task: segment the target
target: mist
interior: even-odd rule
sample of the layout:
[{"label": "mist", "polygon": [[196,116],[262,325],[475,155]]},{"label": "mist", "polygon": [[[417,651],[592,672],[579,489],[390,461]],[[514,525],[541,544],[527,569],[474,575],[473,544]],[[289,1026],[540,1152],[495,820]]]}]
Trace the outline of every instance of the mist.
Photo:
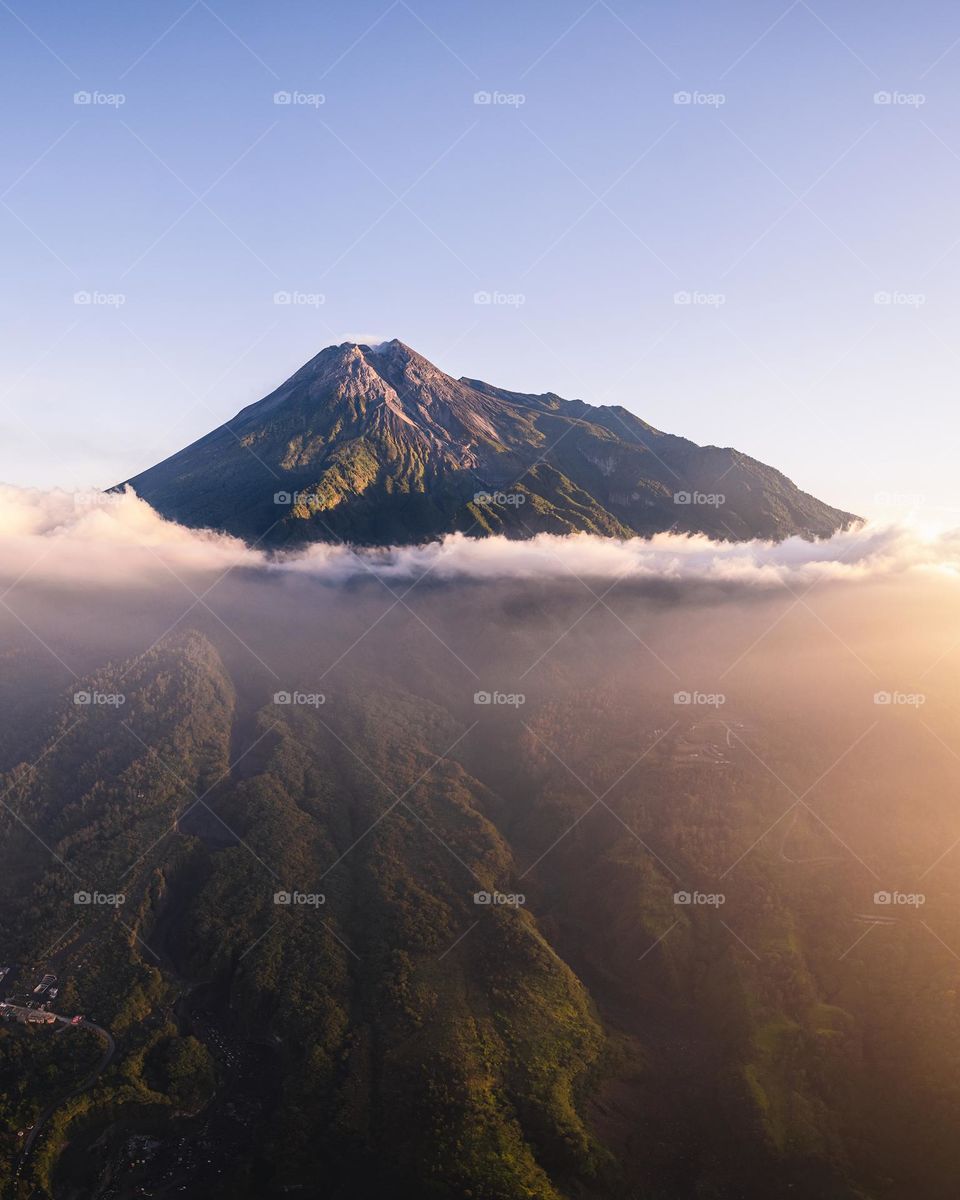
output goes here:
[{"label": "mist", "polygon": [[267,554],[212,531],[189,530],[165,520],[130,492],[118,496],[2,488],[0,492],[0,619],[9,653],[39,664],[51,688],[68,688],[106,661],[136,660],[167,638],[194,629],[208,636],[250,693],[250,703],[266,703],[279,687],[347,692],[382,682],[417,688],[434,702],[473,720],[475,691],[522,693],[531,706],[577,690],[585,696],[599,688],[618,693],[620,709],[655,706],[664,720],[683,714],[674,693],[722,694],[720,712],[803,721],[846,733],[878,719],[903,721],[902,705],[875,703],[875,693],[925,696],[905,710],[949,738],[957,704],[955,630],[960,534],[926,539],[907,528],[864,526],[822,542],[718,543],[703,537],[659,536],[648,541],[542,536],[526,542],[453,536],[425,546],[369,551],[319,544],[300,554]]},{"label": "mist", "polygon": [[[373,552],[319,544],[300,554],[265,553],[216,532],[190,530],[162,519],[138,497],[1,489],[0,494],[0,752],[6,846],[17,875],[1,886],[5,945],[29,962],[56,944],[67,976],[83,970],[85,927],[71,901],[77,886],[130,896],[117,925],[130,967],[104,962],[87,991],[120,1029],[130,1003],[123,970],[159,987],[158,962],[171,977],[217,978],[223,1019],[257,1039],[262,1019],[299,1030],[303,998],[336,993],[337,1012],[349,1012],[353,987],[378,989],[398,944],[434,986],[463,997],[456,1038],[472,1010],[501,1011],[509,990],[523,1012],[549,1011],[542,1037],[558,1036],[545,963],[564,973],[557,1014],[589,1001],[616,1050],[603,1070],[630,1120],[594,1119],[605,1141],[644,1185],[665,1175],[631,1150],[626,1132],[639,1119],[676,1128],[660,1109],[667,1093],[700,1139],[766,1196],[766,1134],[726,1145],[713,1110],[694,1107],[749,1067],[768,1096],[802,1094],[804,1105],[836,1104],[850,1122],[886,1133],[862,1161],[899,1178],[926,1171],[930,1192],[956,1176],[951,1137],[923,1156],[894,1137],[912,1102],[951,1127],[950,1007],[960,946],[956,859],[960,851],[960,701],[957,534],[928,539],[907,528],[864,526],[824,542],[714,543],[703,537],[464,539]],[[278,935],[272,897],[280,885],[326,894],[322,926],[293,920]],[[525,897],[521,927],[478,921],[472,897],[479,886]],[[765,1051],[771,1021],[811,1041],[805,1059],[823,1073],[797,1083],[792,1053]],[[861,1094],[838,1100],[836,1083],[878,1038],[885,1048]],[[269,987],[279,944],[309,987]],[[674,1066],[693,1038],[716,1059],[678,1080]],[[724,1102],[742,1130],[758,1129],[754,1104],[735,1089]],[[801,1194],[815,1194],[800,1153],[776,1169]],[[339,1025],[319,1014],[297,1037],[324,1036],[339,1058]],[[896,1085],[905,1097],[877,1116],[868,1095]],[[833,1045],[822,1040],[825,1012],[850,1034]],[[713,897],[717,909],[686,910],[685,894]],[[700,1167],[671,1167],[682,1195]],[[510,955],[520,955],[511,989],[499,987]],[[590,1015],[576,1035],[590,1046]],[[886,915],[897,896],[915,904]]]},{"label": "mist", "polygon": [[867,525],[822,541],[719,543],[703,537],[668,535],[623,541],[579,535],[564,538],[545,535],[526,541],[453,535],[428,545],[372,551],[319,543],[298,554],[266,553],[220,533],[187,529],[162,518],[131,492],[111,495],[0,488],[0,612],[14,639],[50,646],[110,645],[113,655],[144,649],[170,629],[202,623],[242,650],[253,667],[290,657],[290,622],[300,634],[291,654],[296,661],[306,641],[325,670],[347,649],[353,662],[388,651],[403,661],[414,646],[430,648],[428,658],[468,680],[491,667],[532,684],[586,646],[585,673],[640,669],[648,686],[669,686],[684,675],[726,680],[728,687],[766,664],[788,659],[801,678],[826,667],[870,684],[893,676],[903,684],[948,668],[960,564],[960,531],[927,538],[905,527]]}]

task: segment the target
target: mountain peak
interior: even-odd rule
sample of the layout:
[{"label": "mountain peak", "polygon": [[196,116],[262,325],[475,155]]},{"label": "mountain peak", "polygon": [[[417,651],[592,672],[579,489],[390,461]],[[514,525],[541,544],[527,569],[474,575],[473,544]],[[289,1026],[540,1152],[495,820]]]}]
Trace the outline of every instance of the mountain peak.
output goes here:
[{"label": "mountain peak", "polygon": [[720,539],[825,537],[857,520],[803,492],[779,472],[735,450],[701,446],[653,428],[625,409],[565,400],[552,393],[537,395],[511,392],[469,378],[454,379],[397,338],[375,344],[348,341],[324,348],[264,399],[248,406],[228,423],[127,483],[162,514],[193,527],[211,527],[272,545],[336,539],[365,544],[409,544],[459,530],[476,537],[499,532],[518,539],[542,532],[587,532],[614,537],[647,536],[664,531],[703,532]]},{"label": "mountain peak", "polygon": [[425,381],[432,379],[448,378],[426,358],[397,338],[373,344],[349,341],[327,346],[295,372],[281,387],[311,379],[324,381],[339,372],[356,375],[366,368],[392,384],[402,374]]},{"label": "mountain peak", "polygon": [[438,378],[448,379],[449,377],[424,356],[399,339],[395,338],[372,346],[360,344],[356,347],[372,365],[379,371],[403,372],[421,379]]},{"label": "mountain peak", "polygon": [[397,338],[392,339],[373,344],[369,344],[359,343],[361,348],[371,353],[380,355],[393,354],[400,352],[409,355],[416,355],[415,351]]}]

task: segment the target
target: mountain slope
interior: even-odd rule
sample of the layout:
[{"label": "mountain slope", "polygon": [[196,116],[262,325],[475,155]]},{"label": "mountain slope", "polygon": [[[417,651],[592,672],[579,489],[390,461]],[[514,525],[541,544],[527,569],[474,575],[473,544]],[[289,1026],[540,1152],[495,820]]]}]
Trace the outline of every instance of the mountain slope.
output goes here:
[{"label": "mountain slope", "polygon": [[396,339],[377,347],[348,343],[325,349],[267,397],[241,411],[233,420],[126,483],[164,515],[192,527],[213,527],[268,546],[335,540],[371,545],[418,543],[457,530],[475,536],[501,533],[515,538],[582,531],[608,536],[648,536],[662,531],[703,532],[722,539],[826,537],[857,520],[803,492],[779,472],[731,448],[705,447],[657,430],[624,409],[504,390],[476,380],[451,378]]},{"label": "mountain slope", "polygon": [[[90,1002],[118,1039],[116,1068],[77,1109],[64,1111],[31,1166],[31,1182],[46,1184],[72,1118],[89,1118],[95,1142],[122,1110],[164,1136],[175,1129],[185,1087],[196,1083],[207,1124],[222,1119],[228,1132],[195,1169],[191,1195],[282,1195],[322,1176],[329,1197],[391,1195],[559,1200],[592,1181],[607,1158],[578,1111],[581,1083],[600,1058],[604,1037],[585,989],[522,906],[477,907],[476,889],[519,891],[509,845],[483,812],[487,791],[454,761],[438,763],[458,726],[428,700],[371,683],[322,722],[316,712],[270,705],[251,715],[258,750],[246,759],[246,777],[225,766],[236,695],[217,650],[201,634],[169,634],[148,653],[83,680],[84,690],[123,702],[75,707],[65,695],[40,765],[0,779],[18,805],[18,820],[0,811],[1,941],[5,963],[15,951],[26,989],[51,966],[64,982],[63,1003],[88,1013]],[[190,1041],[194,1029],[221,1052],[227,1035],[210,1029],[214,1006],[239,1047],[267,1043],[252,1097],[226,1087],[240,1048],[216,1063],[227,1108],[221,1119],[206,1078],[214,1068]],[[38,1056],[26,1081],[30,1118],[51,1093]],[[271,1190],[244,1179],[254,1142]],[[19,1148],[0,1131],[0,1186]],[[97,897],[123,895],[122,903],[69,904],[80,885]],[[278,907],[276,893],[319,895],[315,905]],[[190,1055],[194,1066],[160,1082],[166,1061]],[[366,745],[364,763],[346,749],[349,742]],[[390,815],[390,796],[403,793],[402,811]],[[276,1096],[261,1117],[268,1077]],[[468,935],[470,953],[455,953]]]},{"label": "mountain slope", "polygon": [[[30,711],[46,711],[29,755],[0,777],[0,963],[15,967],[2,992],[26,1000],[48,972],[60,981],[55,1012],[84,1015],[114,1036],[117,1054],[93,1086],[68,1099],[98,1053],[75,1032],[0,1024],[0,1183],[9,1195],[24,1151],[18,1133],[59,1101],[20,1174],[20,1193],[50,1200],[142,1194],[248,1200],[321,1195],[330,1200],[530,1200],[797,1200],[953,1200],[960,1163],[960,1023],[957,1006],[960,887],[948,855],[960,842],[957,757],[930,753],[930,728],[892,710],[872,732],[872,686],[843,644],[829,656],[816,622],[797,614],[795,644],[763,638],[782,605],[678,606],[624,587],[614,609],[585,616],[582,588],[503,583],[425,589],[415,600],[420,621],[385,611],[380,585],[372,579],[338,593],[303,578],[265,592],[250,579],[219,620],[198,613],[147,651],[117,652],[51,697],[44,677]],[[686,680],[715,678],[745,643],[760,642],[751,672],[738,675],[719,713],[675,704],[675,677],[652,666],[633,629]],[[522,705],[477,705],[468,661],[482,668],[481,687],[524,679]],[[930,719],[956,721],[957,672],[929,684]],[[884,678],[902,653],[877,633],[874,609],[856,613]],[[877,887],[907,896],[928,864],[921,908],[877,901]],[[102,616],[113,630],[134,600],[104,588]],[[66,627],[57,642],[70,662],[90,637]],[[0,688],[0,718],[14,721],[25,696]],[[304,697],[323,687],[323,704],[277,702],[275,688]],[[79,892],[124,895],[124,904],[75,903]],[[496,891],[524,903],[476,904],[475,893]],[[85,691],[124,702],[75,703]],[[276,904],[285,891],[318,902]],[[902,621],[902,604],[891,599],[887,621]],[[810,806],[794,801],[815,780]]]}]

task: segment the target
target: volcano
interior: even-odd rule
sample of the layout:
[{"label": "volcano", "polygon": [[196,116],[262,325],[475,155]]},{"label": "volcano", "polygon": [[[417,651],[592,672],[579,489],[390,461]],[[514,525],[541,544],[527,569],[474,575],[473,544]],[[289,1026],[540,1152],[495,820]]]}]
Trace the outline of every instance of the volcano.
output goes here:
[{"label": "volcano", "polygon": [[397,339],[374,346],[349,342],[324,349],[265,398],[243,409],[230,421],[125,484],[165,516],[187,526],[221,530],[266,547],[300,546],[315,541],[340,541],[364,546],[418,544],[456,531],[478,537],[500,534],[513,538],[580,532],[623,538],[673,531],[730,540],[827,537],[859,520],[798,489],[784,474],[731,447],[704,446],[654,428],[622,406],[598,406],[548,393],[526,395],[467,378],[454,379]]}]

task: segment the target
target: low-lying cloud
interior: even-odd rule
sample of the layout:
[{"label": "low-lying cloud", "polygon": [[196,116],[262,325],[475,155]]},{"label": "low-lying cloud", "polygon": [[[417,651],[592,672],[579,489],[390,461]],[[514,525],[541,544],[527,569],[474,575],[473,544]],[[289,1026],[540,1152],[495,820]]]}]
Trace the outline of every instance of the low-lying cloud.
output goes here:
[{"label": "low-lying cloud", "polygon": [[159,576],[220,573],[238,569],[315,578],[330,585],[373,574],[383,580],[584,580],[682,583],[686,581],[759,589],[810,585],[816,581],[859,582],[915,573],[952,577],[960,576],[960,530],[927,538],[904,526],[867,525],[816,543],[793,537],[783,542],[724,543],[701,536],[660,534],[650,539],[617,540],[583,534],[570,536],[542,535],[524,542],[498,537],[475,539],[457,533],[422,546],[363,551],[319,542],[304,550],[273,555],[248,547],[237,538],[207,530],[192,530],[165,519],[131,491],[110,496],[97,492],[44,491],[0,485],[0,575],[8,584],[26,573],[35,581],[153,586]]}]

